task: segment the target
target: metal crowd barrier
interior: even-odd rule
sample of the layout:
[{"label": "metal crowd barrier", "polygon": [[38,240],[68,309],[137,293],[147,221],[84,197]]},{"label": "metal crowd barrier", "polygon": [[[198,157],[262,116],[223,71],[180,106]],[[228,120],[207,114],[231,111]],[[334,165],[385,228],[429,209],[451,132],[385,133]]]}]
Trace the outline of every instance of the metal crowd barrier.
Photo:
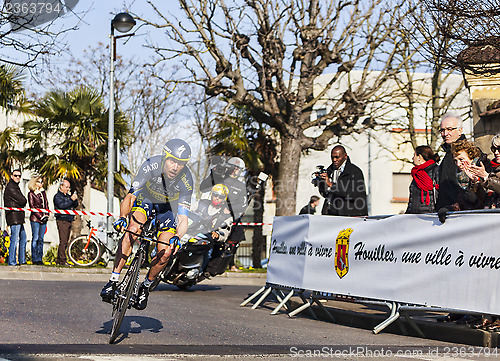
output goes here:
[{"label": "metal crowd barrier", "polygon": [[[270,314],[275,315],[283,308],[285,308],[289,317],[292,317],[305,310],[309,311],[314,319],[318,319],[311,307],[315,303],[325,313],[331,322],[335,322],[335,318],[324,306],[321,301],[328,300],[342,301],[342,297],[349,299],[349,302],[353,302],[370,305],[375,305],[388,307],[390,314],[384,321],[377,325],[372,330],[374,334],[378,334],[402,316],[407,320],[409,324],[417,333],[421,337],[426,338],[424,334],[412,318],[409,312],[428,312],[451,313],[477,315],[480,313],[472,311],[428,306],[423,305],[403,303],[387,300],[381,300],[362,298],[353,298],[348,295],[321,292],[312,290],[301,289],[288,286],[268,283],[242,302],[240,306],[245,306],[261,294],[261,297],[253,304],[252,309],[256,309],[272,292],[275,296],[279,303]],[[500,209],[480,209],[476,210],[454,211],[447,212],[447,215],[500,213]],[[300,297],[303,303],[294,310],[291,310],[290,299],[294,296]],[[382,219],[394,216],[392,215],[362,217],[366,219]],[[310,294],[308,298],[304,295],[305,291]]]}]

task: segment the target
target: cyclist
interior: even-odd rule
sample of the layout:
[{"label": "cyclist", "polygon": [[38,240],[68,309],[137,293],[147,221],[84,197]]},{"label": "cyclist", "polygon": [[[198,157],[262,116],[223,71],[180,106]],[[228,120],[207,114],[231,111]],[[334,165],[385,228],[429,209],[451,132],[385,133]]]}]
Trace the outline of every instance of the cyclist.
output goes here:
[{"label": "cyclist", "polygon": [[[120,217],[113,225],[115,229],[119,231],[125,229],[136,234],[140,232],[141,225],[145,223],[153,208],[156,209],[156,220],[158,227],[158,240],[163,243],[157,243],[158,252],[151,262],[151,267],[145,279],[139,288],[138,296],[133,307],[142,310],[146,308],[149,294],[149,287],[179,244],[179,239],[186,233],[188,226],[188,217],[193,189],[193,180],[190,172],[186,165],[191,156],[191,149],[185,141],[180,139],[172,139],[167,141],[163,149],[164,154],[151,157],[142,164],[138,173],[134,180],[128,193],[121,203],[120,208]],[[127,232],[122,239],[115,258],[114,267],[109,281],[102,289],[100,295],[104,302],[111,302],[117,289],[120,273],[132,251],[132,246],[135,241],[136,237]]]}]

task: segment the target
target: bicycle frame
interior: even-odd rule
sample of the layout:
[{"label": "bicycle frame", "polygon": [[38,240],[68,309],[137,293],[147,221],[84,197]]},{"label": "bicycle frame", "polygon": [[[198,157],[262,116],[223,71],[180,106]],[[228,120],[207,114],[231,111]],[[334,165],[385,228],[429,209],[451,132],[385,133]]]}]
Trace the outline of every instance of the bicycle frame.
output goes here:
[{"label": "bicycle frame", "polygon": [[156,238],[156,225],[153,221],[157,217],[154,211],[141,228],[142,232],[139,234],[126,230],[125,231],[137,237],[140,242],[139,247],[135,253],[132,262],[123,279],[119,284],[115,298],[112,302],[113,306],[112,316],[113,321],[109,343],[113,343],[116,339],[124,316],[127,309],[132,307],[132,303],[137,297],[139,286],[139,275],[140,267],[146,256],[150,242],[162,243],[168,245],[168,243],[158,241]]},{"label": "bicycle frame", "polygon": [[[92,227],[90,230],[89,235],[87,237],[87,243],[84,247],[84,248],[82,249],[87,250],[88,247],[90,243],[91,238],[94,236],[97,230],[96,228]],[[99,240],[100,239],[96,237],[96,239],[97,239]]]}]

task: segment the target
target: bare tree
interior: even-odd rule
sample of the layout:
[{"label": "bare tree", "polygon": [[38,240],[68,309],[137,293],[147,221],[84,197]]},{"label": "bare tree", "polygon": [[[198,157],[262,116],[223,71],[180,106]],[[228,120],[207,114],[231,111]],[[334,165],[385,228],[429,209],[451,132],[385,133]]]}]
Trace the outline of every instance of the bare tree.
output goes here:
[{"label": "bare tree", "polygon": [[[187,114],[183,114],[181,110],[186,103],[190,103],[191,99],[186,97],[186,92],[174,83],[166,81],[178,70],[174,67],[168,67],[164,63],[152,68],[137,58],[127,59],[118,55],[115,65],[115,97],[116,105],[132,122],[132,127],[133,142],[127,152],[127,166],[134,175],[146,157],[156,154],[162,147],[167,139],[171,138],[181,129],[177,129],[178,123],[186,118]],[[67,65],[62,66],[55,64],[47,67],[43,81],[55,88],[60,88],[70,89],[77,85],[84,86],[89,86],[97,90],[100,96],[109,100],[109,47],[100,43],[86,50],[81,57],[71,56]]]},{"label": "bare tree", "polygon": [[[258,122],[276,129],[279,135],[280,149],[279,171],[276,190],[278,215],[294,214],[299,162],[301,153],[308,149],[325,150],[332,137],[362,131],[361,118],[371,112],[370,105],[392,74],[398,71],[400,65],[395,63],[394,56],[401,44],[396,31],[400,4],[394,1],[369,0],[357,1],[331,0],[292,1],[269,0],[244,0],[238,1],[210,0],[200,1],[180,0],[179,3],[186,17],[181,19],[168,13],[168,7],[153,1],[147,1],[157,15],[157,21],[135,14],[142,24],[166,31],[167,39],[160,44],[149,44],[160,57],[158,62],[179,59],[184,69],[178,74],[177,81],[193,83],[203,87],[208,96],[224,96],[228,101],[228,108],[233,104],[246,106]],[[328,112],[321,120],[314,116],[314,110],[328,102]],[[316,81],[324,74],[331,74],[321,85]],[[317,129],[315,136],[304,134],[309,129]]]},{"label": "bare tree", "polygon": [[423,0],[429,15],[436,24],[440,34],[445,38],[453,41],[452,45],[444,49],[435,48],[440,50],[440,59],[453,67],[459,67],[475,73],[485,73],[494,74],[500,72],[500,23],[500,10],[498,1],[494,0]]},{"label": "bare tree", "polygon": [[[457,42],[444,36],[440,32],[433,18],[419,2],[409,1],[405,10],[408,15],[400,29],[404,45],[396,56],[402,64],[402,72],[392,76],[397,89],[389,100],[390,109],[401,109],[406,116],[392,125],[396,132],[403,132],[408,134],[407,140],[413,148],[424,143],[417,144],[425,139],[425,143],[437,150],[441,138],[438,129],[440,120],[444,114],[452,110],[458,113],[468,114],[470,110],[470,100],[464,98],[465,85],[462,76],[457,82],[458,74],[440,55],[447,51]],[[423,127],[424,134],[419,134]]]},{"label": "bare tree", "polygon": [[[5,0],[0,7],[0,46],[2,50],[0,57],[0,62],[33,68],[38,65],[49,56],[66,49],[65,36],[67,32],[76,29],[77,25],[84,17],[84,13],[75,14],[74,9],[79,0],[68,0],[64,1],[48,0],[43,2],[33,1],[23,1]],[[60,18],[65,15],[65,20]]]}]

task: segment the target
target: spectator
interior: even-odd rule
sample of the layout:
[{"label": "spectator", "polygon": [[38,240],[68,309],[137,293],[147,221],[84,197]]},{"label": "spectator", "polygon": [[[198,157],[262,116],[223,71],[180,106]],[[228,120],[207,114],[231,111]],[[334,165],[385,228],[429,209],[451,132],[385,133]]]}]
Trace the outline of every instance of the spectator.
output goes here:
[{"label": "spectator", "polygon": [[314,215],[316,211],[316,208],[319,204],[320,199],[318,196],[314,195],[310,197],[310,199],[309,203],[300,210],[299,215],[302,214],[309,214]]},{"label": "spectator", "polygon": [[351,163],[350,159],[343,146],[337,145],[332,149],[331,154],[332,163],[326,170],[326,172],[321,175],[324,181],[324,186],[318,186],[320,193],[325,199],[322,211],[322,215],[353,216],[368,216],[366,194],[363,174],[360,168]]},{"label": "spectator", "polygon": [[412,214],[431,213],[436,212],[435,205],[437,196],[436,191],[438,187],[438,174],[439,168],[436,162],[439,162],[439,156],[428,146],[417,146],[413,156],[413,162],[414,166],[411,172],[413,179],[409,187],[409,200],[407,209],[405,213]]},{"label": "spectator", "polygon": [[471,173],[479,179],[479,181],[484,188],[490,192],[487,197],[486,201],[485,208],[500,208],[500,133],[493,137],[491,144],[491,151],[493,154],[493,159],[490,163],[491,169],[490,173],[482,163],[478,166],[471,164],[470,169]]},{"label": "spectator", "polygon": [[[69,265],[66,260],[66,248],[69,240],[71,229],[71,225],[75,217],[74,215],[66,214],[57,214],[55,215],[59,236],[59,242],[58,253],[56,261],[56,265]],[[57,210],[74,210],[78,204],[76,191],[70,195],[70,184],[68,180],[63,180],[60,185],[58,192],[54,195],[54,208]]]},{"label": "spectator", "polygon": [[484,167],[486,164],[488,169],[490,169],[490,163],[480,149],[470,142],[466,141],[459,141],[454,143],[453,142],[451,149],[457,165],[460,171],[457,176],[457,180],[460,187],[459,193],[457,199],[457,206],[452,207],[455,209],[462,210],[467,210],[484,208],[486,197],[486,193],[479,181],[479,177],[473,174],[471,170],[472,165]]},{"label": "spectator", "polygon": [[457,116],[450,114],[445,114],[442,119],[439,130],[444,143],[440,147],[445,151],[445,155],[442,160],[439,167],[439,192],[436,204],[436,209],[451,210],[453,205],[457,203],[458,195],[460,188],[457,178],[457,174],[459,170],[454,160],[451,150],[451,145],[458,140],[465,140],[465,136],[463,135],[462,122]]},{"label": "spectator", "polygon": [[[27,239],[24,224],[25,216],[24,211],[6,211],[6,221],[8,226],[10,226],[11,235],[8,260],[8,265],[16,265],[16,253],[18,242],[19,244],[18,265],[26,264],[26,247]],[[20,169],[16,169],[11,173],[11,178],[7,184],[4,193],[4,203],[5,207],[22,208],[26,205],[27,201],[20,189],[19,184],[21,180],[21,173]]]},{"label": "spectator", "polygon": [[[445,114],[441,121],[439,131],[444,142],[440,147],[445,151],[445,155],[442,160],[439,167],[439,192],[436,207],[438,211],[438,217],[441,222],[445,222],[447,210],[459,210],[459,195],[462,191],[458,181],[458,173],[461,171],[455,161],[451,148],[454,143],[458,141],[464,141],[465,137],[463,134],[463,123],[461,119],[452,114]],[[463,319],[466,315],[455,313],[451,313],[438,319],[438,322],[450,322],[459,321]],[[462,201],[465,200],[462,196]]]},{"label": "spectator", "polygon": [[[32,234],[32,243],[31,247],[32,251],[32,261],[34,265],[42,265],[44,237],[46,231],[47,223],[49,217],[48,213],[38,212],[31,212],[30,219]],[[28,184],[29,193],[28,194],[28,200],[30,208],[47,209],[49,208],[46,194],[43,183],[43,178],[39,176],[33,176]]]}]

